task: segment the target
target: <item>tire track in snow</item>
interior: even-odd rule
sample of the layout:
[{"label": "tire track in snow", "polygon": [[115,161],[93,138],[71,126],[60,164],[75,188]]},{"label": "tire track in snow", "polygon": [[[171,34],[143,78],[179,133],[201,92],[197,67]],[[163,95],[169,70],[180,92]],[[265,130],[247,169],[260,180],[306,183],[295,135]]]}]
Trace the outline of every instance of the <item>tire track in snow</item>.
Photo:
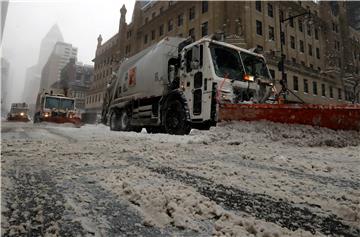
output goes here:
[{"label": "tire track in snow", "polygon": [[85,235],[86,233],[80,225],[79,222],[67,220],[63,218],[65,210],[64,203],[65,201],[63,196],[56,188],[56,184],[52,179],[52,175],[43,170],[30,170],[26,167],[15,162],[14,166],[19,167],[16,169],[6,170],[6,176],[11,179],[14,186],[6,188],[10,192],[3,193],[6,210],[1,214],[6,217],[7,221],[2,223],[2,236],[42,236],[52,234],[63,236],[70,236]]},{"label": "tire track in snow", "polygon": [[241,190],[219,184],[215,184],[211,181],[202,177],[190,174],[186,172],[177,170],[167,167],[147,167],[152,171],[163,175],[167,178],[180,181],[197,189],[199,193],[205,196],[228,209],[232,210],[241,211],[252,215],[259,219],[274,223],[291,230],[296,230],[300,228],[310,232],[314,234],[318,231],[326,235],[335,235],[351,237],[355,237],[360,236],[360,229],[354,228],[342,223],[342,221],[335,215],[321,216],[314,213],[306,207],[302,208],[295,205],[295,204],[286,202],[282,199],[276,200],[270,196],[262,194],[248,193]]},{"label": "tire track in snow", "polygon": [[119,236],[151,236],[158,237],[171,235],[163,233],[158,229],[154,227],[150,227],[142,225],[142,218],[126,203],[103,188],[94,180],[89,179],[82,175],[75,179],[65,181],[62,185],[67,201],[73,205],[76,213],[74,217],[70,217],[71,219],[78,218],[89,231],[96,236],[100,235],[112,237]]}]

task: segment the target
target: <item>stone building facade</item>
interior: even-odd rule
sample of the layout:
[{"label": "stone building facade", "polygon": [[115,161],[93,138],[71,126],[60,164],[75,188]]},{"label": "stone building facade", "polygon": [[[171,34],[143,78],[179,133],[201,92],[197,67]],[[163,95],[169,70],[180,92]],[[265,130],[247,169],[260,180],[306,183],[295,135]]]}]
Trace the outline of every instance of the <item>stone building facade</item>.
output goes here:
[{"label": "stone building facade", "polygon": [[[358,36],[359,32],[349,27],[347,20],[346,2],[333,2],[293,1],[286,2],[282,1],[198,1],[194,2],[182,1],[136,1],[131,23],[127,24],[125,20],[126,10],[125,6],[121,7],[120,14],[119,30],[111,39],[102,44],[102,39],[98,40],[95,60],[95,81],[92,87],[97,89],[88,94],[89,106],[101,106],[104,91],[107,83],[111,77],[111,71],[116,69],[124,58],[131,56],[157,42],[167,36],[192,37],[196,40],[204,36],[219,33],[223,34],[225,41],[244,48],[260,48],[267,59],[272,74],[278,82],[282,73],[278,71],[278,63],[280,59],[280,20],[310,11],[311,17],[304,16],[282,23],[282,28],[285,35],[284,54],[286,58],[285,63],[287,86],[299,97],[307,103],[345,103],[345,96],[348,82],[345,78],[348,72],[346,66],[351,62],[347,53],[352,50],[353,44],[349,34]],[[286,96],[289,102],[300,102],[291,93]],[[357,56],[351,58],[359,61],[360,52],[356,52]]]}]

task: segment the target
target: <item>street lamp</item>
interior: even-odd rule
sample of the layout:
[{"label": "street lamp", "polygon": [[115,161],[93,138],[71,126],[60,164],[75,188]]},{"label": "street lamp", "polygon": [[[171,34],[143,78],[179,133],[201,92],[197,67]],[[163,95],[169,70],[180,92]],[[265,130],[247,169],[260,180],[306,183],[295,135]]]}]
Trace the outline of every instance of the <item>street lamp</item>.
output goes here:
[{"label": "street lamp", "polygon": [[[289,91],[286,86],[285,79],[285,65],[284,67],[285,61],[285,56],[283,53],[283,45],[285,42],[285,32],[283,32],[282,27],[282,23],[292,20],[298,17],[304,16],[306,15],[310,17],[311,15],[310,9],[309,11],[307,11],[307,12],[293,16],[291,16],[285,19],[281,19],[280,17],[280,46],[281,59],[278,65],[278,69],[282,72],[281,75],[280,86],[281,84],[281,90],[279,94]],[[290,91],[291,93],[301,101],[304,103],[304,101],[299,97],[295,94]]]}]

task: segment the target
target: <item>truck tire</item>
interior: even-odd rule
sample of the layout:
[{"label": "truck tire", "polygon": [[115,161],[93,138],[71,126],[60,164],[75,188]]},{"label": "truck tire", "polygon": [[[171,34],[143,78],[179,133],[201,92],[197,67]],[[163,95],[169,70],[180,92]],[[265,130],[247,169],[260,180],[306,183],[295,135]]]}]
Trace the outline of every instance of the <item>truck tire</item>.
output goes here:
[{"label": "truck tire", "polygon": [[110,125],[110,130],[115,131],[120,131],[120,125],[118,113],[115,112],[117,111],[113,111],[110,116],[110,120],[109,127]]},{"label": "truck tire", "polygon": [[130,118],[127,110],[125,109],[124,109],[120,111],[120,117],[119,115],[120,122],[119,120],[120,126],[120,131],[131,131],[130,120]]},{"label": "truck tire", "polygon": [[163,120],[164,128],[166,133],[177,135],[185,135],[189,134],[191,129],[190,125],[186,120],[186,112],[184,107],[182,103],[177,99],[166,102],[167,103],[164,111]]}]

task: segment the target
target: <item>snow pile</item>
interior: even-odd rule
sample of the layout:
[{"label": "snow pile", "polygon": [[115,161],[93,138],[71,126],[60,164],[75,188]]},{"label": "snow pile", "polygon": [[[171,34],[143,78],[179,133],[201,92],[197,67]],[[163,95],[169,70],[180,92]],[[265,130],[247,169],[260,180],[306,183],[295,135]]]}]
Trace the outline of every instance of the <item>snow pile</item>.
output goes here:
[{"label": "snow pile", "polygon": [[[250,141],[259,143],[280,142],[284,144],[289,144],[299,146],[306,146],[313,147],[322,146],[337,147],[356,146],[360,144],[360,133],[355,131],[337,131],[325,128],[321,128],[304,125],[298,125],[282,124],[265,121],[255,122],[236,121],[230,122],[219,123],[217,127],[211,129],[208,135],[208,139],[204,142],[221,142],[235,145]],[[198,135],[206,133],[208,131],[203,131],[193,130],[192,135]]]},{"label": "snow pile", "polygon": [[143,215],[143,226],[153,226],[161,228],[165,228],[170,225],[182,229],[189,229],[201,233],[207,233],[210,224],[210,233],[214,236],[279,236],[312,236],[310,233],[302,230],[292,231],[283,228],[273,223],[269,223],[244,214],[240,215],[224,209],[215,202],[197,192],[193,187],[185,185],[179,182],[164,179],[160,174],[153,173],[148,170],[134,166],[129,166],[125,172],[113,170],[102,174],[95,174],[102,177],[102,185],[118,195],[120,198],[124,198],[128,201]]}]

